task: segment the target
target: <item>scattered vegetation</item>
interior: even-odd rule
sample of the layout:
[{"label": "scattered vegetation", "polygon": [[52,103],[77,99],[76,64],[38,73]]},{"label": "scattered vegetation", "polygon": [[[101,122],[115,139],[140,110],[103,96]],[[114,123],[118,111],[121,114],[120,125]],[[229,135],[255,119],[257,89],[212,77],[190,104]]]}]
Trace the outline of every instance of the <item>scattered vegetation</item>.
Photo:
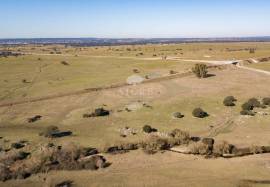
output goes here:
[{"label": "scattered vegetation", "polygon": [[263,104],[261,104],[259,100],[255,98],[252,98],[250,99],[245,103],[242,105],[242,111],[239,113],[242,115],[247,115],[254,116],[255,114],[255,113],[251,111],[255,108],[263,108],[267,107]]},{"label": "scattered vegetation", "polygon": [[97,155],[83,156],[82,148],[73,144],[69,144],[62,146],[56,146],[52,144],[43,146],[38,150],[31,155],[29,153],[21,152],[10,151],[0,156],[1,165],[0,163],[0,181],[4,181],[12,179],[23,179],[37,173],[42,173],[47,172],[53,170],[83,170],[81,169],[90,170],[96,170],[100,168],[104,168],[108,166],[108,164],[103,156]]}]

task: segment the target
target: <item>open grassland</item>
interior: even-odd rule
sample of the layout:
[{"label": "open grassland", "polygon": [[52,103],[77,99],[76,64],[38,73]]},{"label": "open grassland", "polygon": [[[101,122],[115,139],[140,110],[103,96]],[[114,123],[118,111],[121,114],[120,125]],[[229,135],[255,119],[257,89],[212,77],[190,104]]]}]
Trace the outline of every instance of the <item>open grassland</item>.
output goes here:
[{"label": "open grassland", "polygon": [[249,65],[249,67],[250,67],[262,70],[269,71],[270,73],[270,61],[266,62],[263,62]]},{"label": "open grassland", "polygon": [[[269,56],[270,43],[266,42],[262,43],[253,43],[243,42],[241,43],[195,43],[173,44],[164,44],[160,45],[156,44],[139,45],[127,46],[126,45],[120,46],[79,47],[73,47],[61,45],[46,45],[42,46],[34,45],[23,45],[19,47],[5,47],[5,49],[11,50],[17,52],[22,52],[34,54],[53,54],[74,56],[78,55],[97,56],[134,57],[140,58],[151,57],[159,58],[163,56],[175,56],[183,58],[192,59],[227,60],[257,58]],[[250,53],[250,49],[255,49],[255,53]]]},{"label": "open grassland", "polygon": [[[241,105],[250,98],[255,97],[259,99],[270,97],[270,79],[269,75],[243,69],[233,65],[228,65],[221,69],[209,69],[211,76],[205,79],[199,79],[192,75],[180,78],[166,79],[149,83],[97,91],[36,102],[31,102],[12,106],[0,107],[0,146],[4,147],[20,140],[29,140],[29,146],[35,149],[39,149],[41,144],[51,143],[62,145],[70,142],[87,147],[101,148],[125,142],[139,142],[150,136],[141,131],[144,125],[150,125],[162,133],[178,129],[188,131],[192,136],[213,137],[217,142],[226,141],[240,147],[256,145],[270,145],[270,107],[254,109],[258,113],[254,116],[240,116]],[[190,71],[196,62],[178,61],[160,59],[165,55],[186,59],[213,60],[224,60],[257,58],[268,57],[270,50],[270,43],[203,43],[201,44],[186,44],[96,47],[66,47],[61,45],[47,46],[30,46],[10,47],[10,50],[24,52],[29,54],[17,57],[0,58],[0,103],[10,102],[76,91],[89,88],[106,86],[126,82],[126,78],[134,74],[133,70],[138,68],[140,76],[151,75],[158,77],[168,76],[171,69],[180,73]],[[140,150],[126,154],[112,155],[104,154],[108,161],[112,163],[110,167],[96,171],[55,171],[43,174],[34,175],[26,180],[11,180],[0,184],[0,186],[51,186],[67,179],[74,181],[75,186],[208,186],[234,187],[265,186],[270,184],[269,180],[270,166],[269,154],[230,159],[205,159],[200,156],[182,155],[178,153],[169,152],[147,155]],[[39,135],[46,127],[54,125],[63,130],[72,131],[72,135],[60,138],[47,138]],[[92,113],[98,106],[110,110],[110,116],[83,118],[83,114]],[[225,107],[222,100],[228,95],[232,95],[237,98],[236,107]],[[193,117],[192,110],[198,107],[203,109],[210,115],[203,119]],[[127,126],[137,131],[136,135],[121,136],[119,131]],[[250,67],[267,70],[268,62],[247,65]],[[41,115],[42,119],[30,124],[27,119],[36,115]],[[180,119],[176,119],[171,116],[175,112],[180,112],[185,116]],[[249,48],[257,48],[255,54],[249,53]],[[52,52],[61,52],[61,54],[49,54]],[[142,51],[144,55],[136,55]],[[69,65],[63,65],[63,60]]]},{"label": "open grassland", "polygon": [[[186,72],[195,64],[190,62],[170,61],[155,60],[125,59],[111,57],[99,58],[92,57],[48,56],[27,56],[0,58],[0,72],[1,76],[0,81],[0,101],[10,101],[18,99],[25,99],[35,97],[39,97],[63,93],[90,88],[97,87],[107,86],[112,84],[125,83],[128,77],[134,74],[132,69],[137,69],[141,72],[138,74],[142,76],[156,74],[160,76],[168,75],[170,70],[173,70],[179,72]],[[66,61],[70,65],[64,65],[60,63]]]}]

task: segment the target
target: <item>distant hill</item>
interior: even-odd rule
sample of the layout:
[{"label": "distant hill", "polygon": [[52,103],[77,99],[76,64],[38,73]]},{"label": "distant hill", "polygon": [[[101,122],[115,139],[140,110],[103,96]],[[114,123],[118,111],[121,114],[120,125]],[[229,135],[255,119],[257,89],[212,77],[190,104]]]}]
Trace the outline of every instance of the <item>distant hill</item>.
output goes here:
[{"label": "distant hill", "polygon": [[270,42],[270,36],[265,36],[261,37],[242,37],[220,38],[40,38],[24,39],[20,38],[16,39],[0,39],[0,43],[1,45],[5,44],[7,45],[36,44],[65,44],[69,45],[88,46],[96,46],[117,45],[121,45],[144,44],[156,44],[160,43],[164,44],[171,43],[180,43],[203,42]]}]

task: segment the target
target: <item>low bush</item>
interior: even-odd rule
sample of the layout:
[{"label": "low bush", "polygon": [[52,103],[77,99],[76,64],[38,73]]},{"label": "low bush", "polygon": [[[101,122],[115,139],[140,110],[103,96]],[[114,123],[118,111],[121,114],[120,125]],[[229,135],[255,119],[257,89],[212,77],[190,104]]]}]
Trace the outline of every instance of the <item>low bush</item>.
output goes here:
[{"label": "low bush", "polygon": [[195,108],[192,113],[194,117],[200,118],[204,118],[208,116],[208,113],[203,110],[200,108]]},{"label": "low bush", "polygon": [[173,118],[183,118],[185,116],[183,115],[179,112],[175,112],[172,114]]},{"label": "low bush", "polygon": [[263,98],[262,103],[265,105],[270,105],[270,98],[268,96],[267,98]]},{"label": "low bush", "polygon": [[207,65],[203,64],[196,64],[194,68],[192,68],[192,72],[199,78],[206,78],[207,76],[208,71],[207,70]]},{"label": "low bush", "polygon": [[97,117],[108,116],[110,113],[110,111],[106,110],[103,108],[97,108],[93,113],[87,114],[83,114],[83,118]]},{"label": "low bush", "polygon": [[61,61],[61,64],[67,66],[69,65],[69,63],[65,61]]},{"label": "low bush", "polygon": [[144,125],[146,126],[143,126],[143,132],[148,133],[156,132],[157,130],[148,125]]},{"label": "low bush", "polygon": [[133,69],[133,73],[139,73],[141,72],[137,69]]},{"label": "low bush", "polygon": [[73,181],[69,180],[65,180],[67,181],[63,181],[61,182],[56,184],[55,187],[69,187],[73,186],[72,183],[73,185]]},{"label": "low bush", "polygon": [[38,134],[41,136],[47,137],[51,137],[52,134],[60,131],[58,127],[56,126],[51,126],[53,125],[49,126],[42,132]]},{"label": "low bush", "polygon": [[190,140],[191,138],[188,132],[180,130],[181,129],[174,129],[170,134],[171,137],[175,140],[175,144],[179,144],[177,145],[183,144],[187,144]]},{"label": "low bush", "polygon": [[41,120],[42,116],[41,115],[37,115],[33,117],[27,119],[28,123],[33,123],[39,120]]},{"label": "low bush", "polygon": [[49,126],[42,132],[38,134],[41,136],[43,136],[49,138],[58,138],[71,135],[73,133],[70,131],[60,131],[58,127],[56,126]]},{"label": "low bush", "polygon": [[242,115],[253,116],[255,116],[255,113],[249,110],[243,110],[239,113]]},{"label": "low bush", "polygon": [[243,104],[242,107],[243,111],[250,111],[254,109],[254,105],[253,107],[252,103],[247,102]]},{"label": "low bush", "polygon": [[208,145],[205,144],[201,142],[195,142],[197,143],[193,143],[189,145],[190,149],[190,153],[194,154],[198,154],[203,155],[210,154]]},{"label": "low bush", "polygon": [[260,102],[261,101],[257,101],[259,100],[255,98],[252,98],[248,100],[248,103],[254,107],[257,107],[258,108],[262,106]]},{"label": "low bush", "polygon": [[150,154],[154,154],[158,152],[159,151],[164,150],[168,150],[166,149],[170,148],[170,144],[169,144],[167,139],[158,137],[156,136],[151,136],[150,138],[141,144],[142,148],[143,149],[145,153]]},{"label": "low bush", "polygon": [[25,144],[20,142],[16,142],[11,144],[11,148],[20,149],[24,147],[25,145]]},{"label": "low bush", "polygon": [[231,154],[233,153],[233,149],[236,147],[232,145],[225,141],[222,142],[214,145],[213,153],[217,155],[222,156],[224,154]]},{"label": "low bush", "polygon": [[177,71],[171,70],[169,72],[171,75],[176,74],[177,74]]},{"label": "low bush", "polygon": [[236,98],[232,96],[229,96],[225,98],[223,102],[224,105],[227,106],[235,106],[235,102],[238,100]]}]

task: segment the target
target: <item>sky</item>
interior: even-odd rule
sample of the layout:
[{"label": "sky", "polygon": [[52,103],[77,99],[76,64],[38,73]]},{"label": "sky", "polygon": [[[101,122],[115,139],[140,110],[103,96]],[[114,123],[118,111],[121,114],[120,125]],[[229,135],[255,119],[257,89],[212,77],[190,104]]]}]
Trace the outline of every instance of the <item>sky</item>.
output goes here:
[{"label": "sky", "polygon": [[188,37],[229,37],[262,36],[270,36],[270,0],[0,0],[0,15],[2,22],[0,28],[0,38],[42,38],[89,37],[112,38],[168,38],[175,37],[179,38]]}]

